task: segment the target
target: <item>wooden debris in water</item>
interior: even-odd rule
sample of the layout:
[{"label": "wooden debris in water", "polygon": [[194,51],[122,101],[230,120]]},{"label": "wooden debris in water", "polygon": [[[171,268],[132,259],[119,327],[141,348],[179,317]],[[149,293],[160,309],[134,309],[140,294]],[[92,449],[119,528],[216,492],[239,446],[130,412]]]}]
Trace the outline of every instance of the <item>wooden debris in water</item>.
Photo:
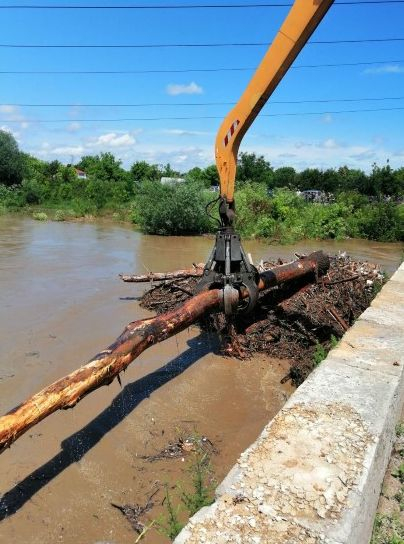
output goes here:
[{"label": "wooden debris in water", "polygon": [[[213,312],[220,311],[223,301],[223,292],[219,288],[200,292],[173,309],[164,314],[130,323],[114,343],[91,359],[90,362],[46,387],[0,418],[0,454],[29,429],[57,410],[74,407],[84,396],[104,385],[108,385],[116,378],[120,381],[119,374],[147,348],[176,334]],[[326,273],[329,263],[327,257],[321,252],[317,252],[287,265],[280,266],[260,274],[259,289],[263,290],[280,283],[289,283],[300,277],[300,281],[310,282],[321,273]],[[239,295],[244,298],[248,292],[241,290]]]}]

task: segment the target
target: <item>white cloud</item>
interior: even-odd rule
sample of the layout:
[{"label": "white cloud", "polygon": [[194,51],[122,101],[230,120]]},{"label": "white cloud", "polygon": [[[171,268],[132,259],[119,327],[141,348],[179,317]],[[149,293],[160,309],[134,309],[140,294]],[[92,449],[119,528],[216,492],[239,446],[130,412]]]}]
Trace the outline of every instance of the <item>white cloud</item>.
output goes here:
[{"label": "white cloud", "polygon": [[214,162],[214,151],[213,146],[194,147],[188,146],[184,147],[171,144],[164,144],[163,143],[154,145],[146,144],[138,145],[135,150],[122,157],[124,164],[128,166],[136,160],[144,160],[152,164],[159,164],[163,165],[169,163],[184,172],[196,166],[205,167]]},{"label": "white cloud", "polygon": [[375,159],[377,155],[375,151],[370,149],[365,149],[364,151],[357,153],[356,153],[349,155],[349,159],[350,158],[357,161],[364,161],[368,162],[372,159]]},{"label": "white cloud", "polygon": [[1,104],[0,107],[0,113],[10,114],[14,114],[18,113],[18,109],[16,106],[4,104]]},{"label": "white cloud", "polygon": [[66,130],[69,132],[77,132],[81,127],[80,123],[76,122],[72,122],[67,125]]},{"label": "white cloud", "polygon": [[404,73],[404,66],[402,66],[394,64],[386,64],[388,65],[378,66],[380,67],[368,68],[366,69],[361,73],[366,74],[377,74],[375,75],[384,74],[395,74]]},{"label": "white cloud", "polygon": [[[244,145],[240,151],[252,152],[258,155],[262,155],[276,168],[283,166],[292,166],[298,170],[302,170],[306,168],[337,168],[344,165],[369,171],[373,162],[384,163],[387,157],[393,158],[392,153],[380,144],[378,145],[370,141],[349,143],[345,141],[341,141],[331,137],[320,141],[286,138],[281,138],[270,146]],[[400,160],[397,156],[393,162],[398,164]]]},{"label": "white cloud", "polygon": [[126,147],[134,145],[136,141],[132,134],[128,133],[120,133],[111,132],[99,136],[94,141],[87,143],[88,147],[96,146],[117,148],[120,147]]},{"label": "white cloud", "polygon": [[210,135],[214,134],[212,132],[204,131],[198,131],[179,129],[164,129],[162,132],[165,134],[180,136],[201,136]]},{"label": "white cloud", "polygon": [[174,96],[185,94],[203,94],[203,88],[195,83],[196,82],[192,82],[188,85],[182,84],[171,84],[167,85],[166,90],[167,94]]},{"label": "white cloud", "polygon": [[305,148],[308,147],[312,147],[314,144],[312,142],[308,142],[299,140],[294,143],[294,147],[297,149]]},{"label": "white cloud", "polygon": [[319,143],[320,147],[323,147],[327,149],[334,149],[338,148],[343,147],[343,145],[339,143],[334,139],[333,138],[329,138]]},{"label": "white cloud", "polygon": [[380,145],[386,142],[386,138],[380,135],[376,135],[372,138],[372,142],[375,144]]},{"label": "white cloud", "polygon": [[174,160],[175,164],[184,164],[187,160],[189,158],[188,154],[178,154],[175,158]]},{"label": "white cloud", "polygon": [[51,148],[45,147],[45,150],[39,152],[39,154],[69,156],[80,157],[85,153],[85,148],[81,145],[74,146],[70,146],[66,145],[67,146],[62,146]]},{"label": "white cloud", "polygon": [[78,117],[82,112],[82,106],[78,105],[74,105],[72,106],[71,106],[68,112],[68,116],[72,118]]},{"label": "white cloud", "polygon": [[331,114],[327,113],[322,116],[321,121],[322,123],[329,124],[333,122],[333,118]]},{"label": "white cloud", "polygon": [[24,129],[28,128],[29,124],[25,116],[21,112],[20,108],[17,106],[5,104],[0,104],[0,114],[4,114],[8,117],[4,121],[20,122],[20,129]]},{"label": "white cloud", "polygon": [[21,134],[17,131],[16,131],[7,125],[0,125],[0,131],[8,132],[8,133],[12,134],[17,141],[20,135]]}]

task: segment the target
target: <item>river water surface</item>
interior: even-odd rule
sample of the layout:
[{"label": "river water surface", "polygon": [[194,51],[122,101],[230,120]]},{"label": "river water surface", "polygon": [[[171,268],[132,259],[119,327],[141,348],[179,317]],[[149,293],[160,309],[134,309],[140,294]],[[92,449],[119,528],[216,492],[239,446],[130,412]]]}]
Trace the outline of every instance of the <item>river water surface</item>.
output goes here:
[{"label": "river water surface", "polygon": [[[217,354],[217,341],[214,336],[203,335],[194,327],[148,350],[133,363],[122,377],[122,388],[116,382],[89,395],[73,409],[53,414],[22,437],[0,458],[0,542],[91,544],[97,542],[121,544],[134,543],[136,536],[129,524],[112,504],[144,504],[153,490],[167,482],[171,485],[186,478],[187,459],[166,460],[150,463],[140,457],[156,453],[179,436],[197,432],[208,437],[220,452],[212,458],[217,481],[221,480],[240,454],[258,435],[263,427],[282,406],[292,391],[291,386],[278,383],[287,372],[287,363],[262,357],[245,362],[224,359]],[[206,260],[213,243],[211,238],[145,236],[127,227],[109,223],[39,223],[23,217],[0,216],[0,412],[4,413],[38,390],[81,365],[114,340],[128,322],[151,315],[139,307],[138,300],[145,286],[120,282],[118,273],[173,270]],[[294,251],[301,253],[319,249],[332,253],[346,251],[357,259],[378,262],[390,274],[400,263],[404,245],[349,240],[338,242],[307,242],[286,246],[268,246],[264,243],[253,241],[243,244],[256,262],[263,258],[292,259]],[[149,543],[169,542],[152,530],[143,542]],[[158,505],[151,514],[150,520],[165,509]],[[154,497],[158,504],[164,499],[162,490]]]}]

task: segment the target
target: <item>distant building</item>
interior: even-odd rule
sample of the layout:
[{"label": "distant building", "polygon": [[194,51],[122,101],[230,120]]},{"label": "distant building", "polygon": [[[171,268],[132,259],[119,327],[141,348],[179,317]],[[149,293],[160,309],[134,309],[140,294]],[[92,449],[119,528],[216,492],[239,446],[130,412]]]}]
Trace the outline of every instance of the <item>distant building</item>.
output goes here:
[{"label": "distant building", "polygon": [[164,184],[171,184],[184,183],[186,180],[184,178],[176,177],[161,177],[161,183]]},{"label": "distant building", "polygon": [[88,179],[87,178],[87,176],[85,172],[81,170],[76,168],[75,170],[77,178],[84,180]]}]

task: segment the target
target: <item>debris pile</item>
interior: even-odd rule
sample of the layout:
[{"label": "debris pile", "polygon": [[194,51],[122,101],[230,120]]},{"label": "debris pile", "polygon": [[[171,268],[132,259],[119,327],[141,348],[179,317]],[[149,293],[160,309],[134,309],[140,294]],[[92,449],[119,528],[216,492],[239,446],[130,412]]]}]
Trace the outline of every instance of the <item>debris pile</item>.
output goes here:
[{"label": "debris pile", "polygon": [[[273,357],[288,359],[291,365],[289,374],[284,379],[290,379],[297,385],[303,381],[318,362],[319,354],[327,352],[368,306],[383,284],[384,276],[378,266],[372,263],[355,261],[345,254],[330,257],[331,265],[327,274],[314,283],[299,280],[285,286],[281,285],[261,292],[258,303],[253,312],[248,315],[237,315],[229,324],[222,313],[211,314],[199,323],[203,330],[216,331],[221,336],[223,354],[246,359],[256,352],[265,353]],[[159,313],[163,313],[180,305],[193,295],[198,279],[192,277],[164,282],[154,286],[143,295],[141,306]],[[283,262],[261,262],[258,268],[261,273]]]},{"label": "debris pile", "polygon": [[180,437],[176,442],[172,443],[171,442],[162,450],[158,453],[153,455],[144,456],[140,457],[150,462],[165,459],[181,458],[185,455],[191,452],[200,452],[208,454],[217,454],[218,451],[210,440],[205,436],[198,437],[196,436],[190,436],[186,438]]},{"label": "debris pile", "polygon": [[136,531],[139,535],[145,532],[145,524],[139,519],[145,514],[149,512],[154,506],[153,497],[158,493],[159,489],[156,489],[147,500],[146,504],[144,506],[137,504],[130,504],[120,505],[113,503],[110,504],[122,513],[129,522],[134,531]]}]

